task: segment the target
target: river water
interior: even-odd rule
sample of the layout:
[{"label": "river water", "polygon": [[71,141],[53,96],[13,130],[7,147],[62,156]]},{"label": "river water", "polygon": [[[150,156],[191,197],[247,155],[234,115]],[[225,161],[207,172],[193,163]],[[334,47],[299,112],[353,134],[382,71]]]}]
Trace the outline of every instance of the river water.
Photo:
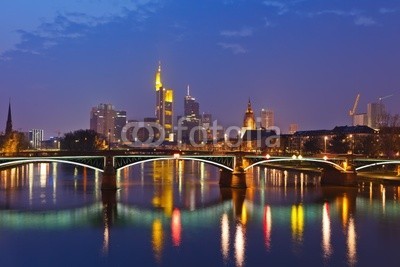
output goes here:
[{"label": "river water", "polygon": [[247,177],[247,189],[219,188],[219,169],[199,162],[171,160],[143,164],[125,169],[118,173],[118,192],[101,191],[101,173],[90,169],[57,163],[30,164],[0,171],[0,266],[9,266],[306,266],[388,266],[397,264],[400,238],[400,185],[362,182],[355,188],[333,187],[320,187],[319,176],[315,174],[268,169],[264,167],[255,167]]}]

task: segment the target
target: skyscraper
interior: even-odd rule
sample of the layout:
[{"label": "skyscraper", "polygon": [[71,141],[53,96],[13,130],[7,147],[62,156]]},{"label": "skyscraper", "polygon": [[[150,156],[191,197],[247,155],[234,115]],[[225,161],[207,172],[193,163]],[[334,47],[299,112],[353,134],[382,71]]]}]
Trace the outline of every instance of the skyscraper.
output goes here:
[{"label": "skyscraper", "polygon": [[266,109],[262,109],[260,113],[261,120],[261,124],[260,126],[266,129],[270,127],[274,126],[274,113],[272,110]]},{"label": "skyscraper", "polygon": [[123,139],[121,138],[122,128],[126,125],[127,121],[127,115],[126,111],[116,111],[115,115],[116,115],[114,120],[115,134],[115,139],[119,141],[120,141]]},{"label": "skyscraper", "polygon": [[44,130],[40,129],[31,129],[28,134],[29,140],[31,147],[37,149],[42,147],[42,142],[44,139]]},{"label": "skyscraper", "polygon": [[367,108],[367,123],[368,127],[376,129],[380,127],[380,124],[383,122],[381,121],[385,110],[384,104],[374,102],[376,103],[368,103]]},{"label": "skyscraper", "polygon": [[157,123],[158,123],[163,127],[165,135],[165,140],[169,141],[173,141],[173,98],[174,98],[172,89],[167,89],[163,86],[161,76],[161,64],[159,64],[155,77],[156,101],[156,110],[155,114],[157,119]]},{"label": "skyscraper", "polygon": [[111,142],[115,142],[115,124],[116,112],[112,104],[100,104],[96,107],[93,107],[91,111],[90,120],[90,129],[95,131],[100,134],[101,134],[105,137],[109,138]]},{"label": "skyscraper", "polygon": [[187,118],[194,118],[199,119],[199,104],[196,100],[195,98],[190,95],[190,89],[188,84],[187,89],[187,94],[184,99],[184,116]]},{"label": "skyscraper", "polygon": [[178,121],[180,124],[182,130],[177,134],[181,133],[183,135],[177,137],[182,139],[177,141],[183,141],[183,143],[190,144],[194,141],[196,143],[200,143],[200,131],[199,129],[201,120],[200,119],[199,108],[199,104],[194,97],[190,95],[189,85],[187,88],[187,94],[184,98],[184,116],[179,116]]},{"label": "skyscraper", "polygon": [[9,102],[8,114],[7,119],[5,131],[5,134],[8,135],[12,133],[12,123],[11,106],[11,102]]}]

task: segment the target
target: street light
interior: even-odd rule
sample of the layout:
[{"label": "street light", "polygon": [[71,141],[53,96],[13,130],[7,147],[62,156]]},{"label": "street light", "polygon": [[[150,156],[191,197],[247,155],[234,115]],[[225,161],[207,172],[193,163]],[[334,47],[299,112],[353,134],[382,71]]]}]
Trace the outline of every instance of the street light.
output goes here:
[{"label": "street light", "polygon": [[326,155],[327,151],[327,142],[328,136],[324,136],[324,152]]}]

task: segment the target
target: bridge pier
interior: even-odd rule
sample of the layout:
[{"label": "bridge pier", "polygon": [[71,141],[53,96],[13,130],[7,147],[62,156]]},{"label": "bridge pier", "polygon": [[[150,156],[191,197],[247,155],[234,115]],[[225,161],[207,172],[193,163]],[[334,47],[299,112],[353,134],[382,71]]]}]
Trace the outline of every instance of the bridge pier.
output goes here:
[{"label": "bridge pier", "polygon": [[347,186],[356,186],[357,184],[357,175],[356,171],[352,170],[353,171],[340,171],[333,169],[324,169],[321,174],[321,185],[326,185]]},{"label": "bridge pier", "polygon": [[101,190],[117,190],[116,177],[116,169],[114,168],[114,164],[113,157],[111,156],[107,156],[106,159],[106,163],[104,169],[102,180]]},{"label": "bridge pier", "polygon": [[220,179],[219,183],[221,188],[227,187],[232,188],[247,188],[246,179],[246,171],[244,171],[244,169],[240,167],[236,167],[234,171],[233,172],[222,170],[220,172]]}]

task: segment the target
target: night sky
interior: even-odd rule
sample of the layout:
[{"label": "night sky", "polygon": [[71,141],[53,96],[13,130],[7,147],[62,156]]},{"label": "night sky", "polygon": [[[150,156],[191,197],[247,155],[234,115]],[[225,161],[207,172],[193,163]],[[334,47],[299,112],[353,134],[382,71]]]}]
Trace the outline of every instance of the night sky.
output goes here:
[{"label": "night sky", "polygon": [[210,112],[225,126],[241,125],[249,96],[257,115],[261,107],[275,110],[276,123],[286,133],[290,123],[298,123],[302,130],[309,129],[332,128],[336,125],[350,124],[348,113],[358,92],[362,94],[357,112],[366,112],[366,104],[390,93],[394,96],[383,100],[391,113],[400,113],[400,85],[400,1],[396,0],[348,0],[334,1],[309,0],[275,1],[214,0],[2,0],[0,6],[0,131],[4,131],[9,97],[12,101],[14,129],[24,131],[34,128],[44,129],[46,137],[73,130],[89,128],[89,115],[91,107],[101,103],[111,103],[118,109],[127,110],[129,119],[140,119],[154,115],[155,96],[154,76],[159,60],[162,64],[163,86],[175,89],[175,116],[182,113],[186,85],[190,85],[191,93],[200,103],[201,111]]}]

